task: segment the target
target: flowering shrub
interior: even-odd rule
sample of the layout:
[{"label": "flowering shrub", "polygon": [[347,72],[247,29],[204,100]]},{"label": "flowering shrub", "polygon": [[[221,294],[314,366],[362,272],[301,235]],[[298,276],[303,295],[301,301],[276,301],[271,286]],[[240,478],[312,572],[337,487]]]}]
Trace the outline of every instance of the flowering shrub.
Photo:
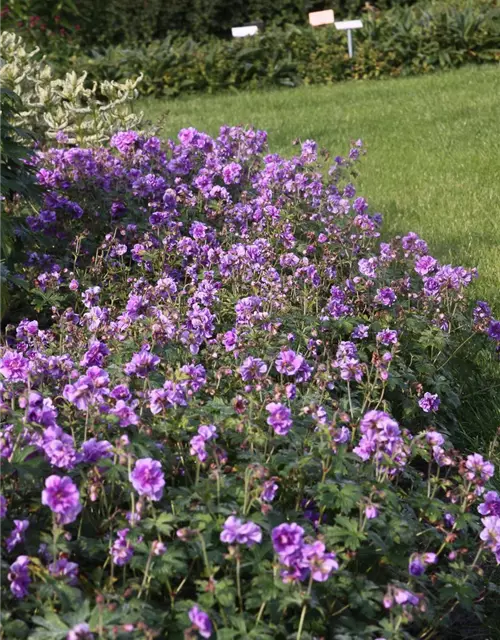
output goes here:
[{"label": "flowering shrub", "polygon": [[139,128],[143,114],[134,114],[131,109],[131,103],[138,95],[137,86],[141,80],[141,75],[135,81],[128,78],[121,83],[106,80],[93,83],[92,87],[86,83],[87,73],[67,72],[63,78],[55,78],[51,67],[43,60],[36,59],[39,49],[27,50],[21,37],[12,32],[3,31],[0,37],[0,85],[13,91],[21,98],[22,108],[13,121],[15,125],[27,128],[36,134],[42,143],[48,140],[54,144],[55,140],[67,144],[99,145],[108,140],[112,133],[125,127]]},{"label": "flowering shrub", "polygon": [[289,160],[267,152],[265,132],[223,127],[217,140],[193,129],[181,130],[178,142],[146,139],[131,131],[115,134],[110,149],[52,149],[37,155],[37,176],[46,196],[41,211],[27,219],[33,233],[19,275],[40,311],[51,309],[51,325],[29,318],[8,329],[0,355],[2,489],[4,630],[8,637],[61,638],[328,638],[347,639],[461,637],[456,615],[468,616],[464,634],[480,620],[496,585],[484,577],[484,566],[500,558],[500,496],[488,486],[495,470],[481,454],[463,454],[451,444],[460,402],[448,364],[464,342],[499,344],[500,325],[483,302],[469,320],[463,293],[476,272],[439,263],[416,233],[379,243],[380,215],[372,212],[349,180],[363,151],[360,140],[324,173],[315,142],[304,141],[299,155]]}]

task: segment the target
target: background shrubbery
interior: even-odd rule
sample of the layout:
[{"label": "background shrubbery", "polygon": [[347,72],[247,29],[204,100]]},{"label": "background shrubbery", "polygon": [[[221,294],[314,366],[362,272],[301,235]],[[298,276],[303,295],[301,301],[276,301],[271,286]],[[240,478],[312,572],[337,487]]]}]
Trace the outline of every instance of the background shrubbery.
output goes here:
[{"label": "background shrubbery", "polygon": [[[166,2],[159,0],[108,0],[104,3],[97,0],[47,0],[12,0],[4,4],[4,14],[5,26],[10,28],[14,26],[31,32],[34,37],[45,38],[47,34],[69,38],[84,47],[126,44],[147,43],[154,39],[162,39],[168,35],[178,34],[189,35],[197,40],[212,36],[231,37],[231,27],[257,21],[262,22],[267,26],[282,26],[286,24],[305,25],[308,19],[308,12],[333,8],[338,20],[357,15],[368,6],[365,0],[276,0],[270,2],[263,0],[189,0],[170,0]],[[414,4],[416,0],[375,0],[368,5],[375,10],[386,10],[395,6],[406,6]]]},{"label": "background shrubbery", "polygon": [[[294,1],[278,3],[211,3],[197,9],[185,3],[130,2],[119,6],[109,2],[98,9],[91,0],[78,4],[79,18],[68,4],[63,4],[59,14],[44,18],[13,19],[28,12],[28,5],[10,5],[4,20],[4,28],[11,26],[30,42],[38,45],[61,74],[71,69],[79,73],[88,72],[91,80],[126,80],[144,73],[144,80],[139,89],[144,95],[175,96],[194,91],[212,92],[226,90],[334,82],[352,78],[358,79],[414,74],[455,67],[468,63],[485,63],[499,60],[500,20],[496,0],[482,0],[478,3],[456,2],[451,5],[447,2],[426,3],[409,6],[407,2],[383,3],[376,6],[387,10],[370,9],[363,12],[364,27],[355,34],[356,57],[352,61],[347,58],[345,33],[337,32],[333,26],[313,29],[307,25],[307,11]],[[232,26],[246,22],[238,12],[244,8],[253,19],[259,17],[265,22],[265,28],[256,36],[244,39],[225,38]],[[337,19],[360,14],[357,0],[338,8]],[[42,7],[30,6],[29,10],[42,12]],[[99,12],[99,20],[92,19]]]},{"label": "background shrubbery", "polygon": [[175,35],[144,45],[109,47],[101,52],[95,50],[91,56],[81,56],[73,61],[74,68],[87,70],[92,78],[120,80],[143,73],[145,78],[139,89],[146,95],[174,96],[193,91],[213,92],[234,89],[252,89],[271,86],[296,86],[300,84],[329,83],[351,78],[359,79],[414,74],[455,67],[468,63],[484,63],[499,60],[499,11],[493,8],[469,7],[458,9],[441,3],[434,6],[392,10],[379,15],[369,14],[364,17],[364,28],[355,33],[356,56],[352,61],[347,58],[345,33],[338,32],[332,27],[313,29],[307,26],[291,26],[269,29],[251,38],[228,40],[210,38],[203,42]]}]

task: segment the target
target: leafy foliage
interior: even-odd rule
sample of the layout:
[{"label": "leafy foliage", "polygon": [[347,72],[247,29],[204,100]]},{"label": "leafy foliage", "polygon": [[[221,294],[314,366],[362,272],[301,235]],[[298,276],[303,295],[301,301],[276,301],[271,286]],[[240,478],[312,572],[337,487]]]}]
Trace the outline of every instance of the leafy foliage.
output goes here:
[{"label": "leafy foliage", "polygon": [[351,61],[347,56],[345,34],[329,27],[317,29],[287,25],[282,28],[269,29],[250,38],[227,40],[212,38],[200,42],[171,33],[164,39],[145,45],[133,44],[109,47],[104,51],[96,50],[90,57],[83,56],[74,63],[88,71],[91,78],[122,81],[131,75],[145,74],[139,89],[145,95],[174,96],[197,91],[211,92],[274,86],[296,86],[300,84],[332,83],[351,78],[357,79],[427,73],[433,70],[453,68],[468,63],[478,64],[499,61],[499,11],[490,5],[455,8],[445,3],[426,5],[364,16],[364,27],[355,33],[355,58]]},{"label": "leafy foliage", "polygon": [[[171,35],[188,35],[197,39],[203,39],[210,36],[230,37],[231,27],[256,21],[275,26],[290,24],[302,25],[307,23],[307,15],[309,11],[331,8],[341,17],[357,16],[365,7],[365,0],[331,0],[327,3],[316,0],[276,0],[269,2],[262,0],[193,0],[188,3],[181,0],[171,0],[164,2],[157,0],[148,0],[138,3],[131,0],[109,0],[102,4],[96,0],[10,0],[4,7],[3,16],[6,29],[21,29],[26,37],[31,37],[40,45],[55,39],[59,48],[69,38],[72,44],[86,48],[114,44],[132,45]],[[373,0],[372,6],[379,10],[385,10],[391,7],[412,4],[415,0]],[[99,21],[93,18],[99,14]]]},{"label": "leafy foliage", "polygon": [[0,80],[2,87],[15,92],[20,100],[16,112],[11,115],[15,126],[25,127],[32,131],[42,145],[49,141],[54,144],[56,140],[64,144],[75,144],[98,145],[109,139],[113,132],[125,127],[138,127],[143,116],[132,112],[131,103],[137,95],[137,86],[141,79],[141,75],[135,80],[128,79],[121,83],[104,80],[89,86],[86,73],[67,72],[62,78],[54,77],[52,67],[43,60],[37,60],[38,49],[28,50],[21,37],[11,32],[3,31],[0,37],[0,56],[2,63],[0,70]]},{"label": "leafy foliage", "polygon": [[20,224],[19,219],[15,220],[12,213],[17,209],[15,201],[21,198],[26,202],[36,202],[40,194],[36,181],[32,165],[33,153],[30,148],[33,143],[33,135],[28,131],[13,124],[22,106],[20,98],[12,91],[3,87],[0,90],[0,98],[2,125],[0,129],[1,173],[1,196],[2,200],[1,215],[0,260],[0,319],[9,304],[8,287],[15,284],[17,279],[11,272],[11,268],[19,259],[19,241],[16,237],[15,232],[16,225]]}]

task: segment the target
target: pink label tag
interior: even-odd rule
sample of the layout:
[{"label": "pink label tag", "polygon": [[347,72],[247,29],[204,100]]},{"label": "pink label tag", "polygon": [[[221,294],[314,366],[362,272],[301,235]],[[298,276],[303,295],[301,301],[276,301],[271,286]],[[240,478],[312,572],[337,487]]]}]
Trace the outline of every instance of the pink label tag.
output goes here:
[{"label": "pink label tag", "polygon": [[309,13],[309,22],[311,26],[319,26],[327,24],[331,24],[334,23],[334,14],[333,10],[325,10],[321,11]]}]

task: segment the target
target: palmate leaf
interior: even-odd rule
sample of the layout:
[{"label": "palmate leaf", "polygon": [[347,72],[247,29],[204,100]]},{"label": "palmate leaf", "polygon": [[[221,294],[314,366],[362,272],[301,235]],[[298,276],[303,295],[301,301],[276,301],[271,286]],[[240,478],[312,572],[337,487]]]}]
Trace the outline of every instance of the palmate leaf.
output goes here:
[{"label": "palmate leaf", "polygon": [[67,635],[69,628],[65,622],[56,614],[52,612],[47,612],[44,617],[38,616],[33,616],[32,621],[34,623],[39,627],[30,637],[36,640],[58,640],[63,638]]},{"label": "palmate leaf", "polygon": [[359,520],[356,518],[350,518],[340,515],[335,520],[336,524],[333,526],[325,527],[325,536],[331,546],[355,550],[359,548],[362,542],[366,537],[366,532],[360,531],[359,524]]}]

